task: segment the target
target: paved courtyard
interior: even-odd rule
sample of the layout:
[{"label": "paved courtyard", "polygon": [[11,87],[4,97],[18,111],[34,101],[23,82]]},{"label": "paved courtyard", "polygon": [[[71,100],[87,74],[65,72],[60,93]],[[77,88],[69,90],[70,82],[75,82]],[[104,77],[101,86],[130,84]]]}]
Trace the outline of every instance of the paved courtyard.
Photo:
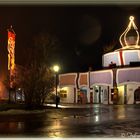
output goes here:
[{"label": "paved courtyard", "polygon": [[60,105],[58,110],[54,108],[50,109],[46,109],[45,111],[38,114],[24,114],[20,115],[18,112],[10,115],[4,114],[0,114],[0,137],[32,137],[45,138],[43,137],[52,138],[81,138],[79,137],[86,138],[90,138],[94,137],[98,138],[102,137],[103,138],[109,138],[107,137],[113,138],[117,137],[118,138],[124,137],[129,138],[127,137],[134,138],[140,138],[140,116],[139,118],[140,110],[140,105],[70,105]]}]

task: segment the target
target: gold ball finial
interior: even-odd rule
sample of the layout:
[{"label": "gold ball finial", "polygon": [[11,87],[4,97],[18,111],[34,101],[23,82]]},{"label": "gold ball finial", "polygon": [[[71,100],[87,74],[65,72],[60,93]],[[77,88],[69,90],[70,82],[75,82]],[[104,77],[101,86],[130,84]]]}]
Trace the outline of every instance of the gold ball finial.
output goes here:
[{"label": "gold ball finial", "polygon": [[134,19],[134,16],[130,16],[129,19],[131,21],[135,20]]}]

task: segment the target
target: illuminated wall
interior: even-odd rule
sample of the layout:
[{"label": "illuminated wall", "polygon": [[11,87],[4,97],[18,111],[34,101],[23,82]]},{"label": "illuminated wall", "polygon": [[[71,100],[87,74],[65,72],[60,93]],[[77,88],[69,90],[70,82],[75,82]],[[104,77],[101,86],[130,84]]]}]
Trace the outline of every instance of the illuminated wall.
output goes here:
[{"label": "illuminated wall", "polygon": [[133,104],[134,102],[134,94],[135,90],[140,86],[137,84],[128,84],[127,87],[127,104]]},{"label": "illuminated wall", "polygon": [[118,89],[118,104],[124,104],[124,86],[119,86],[117,87]]},{"label": "illuminated wall", "polygon": [[[74,103],[74,95],[75,97],[74,93],[75,95],[74,91],[74,87],[72,86],[66,86],[68,87],[64,87],[60,88],[59,92],[60,96],[60,102],[63,103]],[[75,98],[75,100],[76,100],[76,99]]]},{"label": "illuminated wall", "polygon": [[61,87],[62,86],[63,87],[68,85],[71,86],[76,86],[77,73],[69,73],[67,74],[60,74],[59,77],[59,86]]},{"label": "illuminated wall", "polygon": [[90,72],[90,84],[91,86],[96,85],[108,85],[106,86],[111,85],[109,86],[113,85],[113,74],[112,70],[103,70],[101,71],[96,71]]},{"label": "illuminated wall", "polygon": [[133,50],[122,50],[115,52],[111,52],[103,55],[102,63],[103,67],[109,67],[109,66],[111,63],[112,62],[116,64],[116,66],[129,65],[131,61],[132,62],[135,62],[140,61],[140,50],[136,50],[137,49]]},{"label": "illuminated wall", "polygon": [[134,18],[133,16],[130,16],[129,19],[130,20],[128,25],[124,32],[121,34],[119,39],[121,46],[121,48],[114,51],[115,52],[110,52],[103,55],[102,58],[102,66],[105,67],[109,67],[109,66],[111,63],[112,62],[116,64],[118,66],[122,66],[129,65],[131,61],[132,62],[140,61],[140,53],[139,38],[139,34],[137,26],[135,25]]}]

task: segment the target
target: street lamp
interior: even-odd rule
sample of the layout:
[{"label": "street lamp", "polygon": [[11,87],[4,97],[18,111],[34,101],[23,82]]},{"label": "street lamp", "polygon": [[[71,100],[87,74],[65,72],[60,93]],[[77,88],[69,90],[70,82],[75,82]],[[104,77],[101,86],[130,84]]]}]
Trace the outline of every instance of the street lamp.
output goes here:
[{"label": "street lamp", "polygon": [[55,98],[56,104],[56,108],[58,108],[58,101],[57,90],[58,78],[58,73],[59,69],[60,69],[58,65],[55,65],[53,68],[53,69],[55,73],[55,80],[56,92],[56,100]]}]

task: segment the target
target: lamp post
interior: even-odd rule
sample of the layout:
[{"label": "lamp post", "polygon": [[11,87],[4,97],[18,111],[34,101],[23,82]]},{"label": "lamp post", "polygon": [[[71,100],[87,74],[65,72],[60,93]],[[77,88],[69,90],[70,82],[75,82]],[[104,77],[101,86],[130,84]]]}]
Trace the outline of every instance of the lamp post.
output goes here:
[{"label": "lamp post", "polygon": [[59,69],[60,69],[58,65],[55,65],[53,68],[53,69],[55,73],[55,80],[56,92],[56,100],[55,98],[56,104],[56,108],[58,108],[58,101],[57,90],[58,78],[58,73]]}]

